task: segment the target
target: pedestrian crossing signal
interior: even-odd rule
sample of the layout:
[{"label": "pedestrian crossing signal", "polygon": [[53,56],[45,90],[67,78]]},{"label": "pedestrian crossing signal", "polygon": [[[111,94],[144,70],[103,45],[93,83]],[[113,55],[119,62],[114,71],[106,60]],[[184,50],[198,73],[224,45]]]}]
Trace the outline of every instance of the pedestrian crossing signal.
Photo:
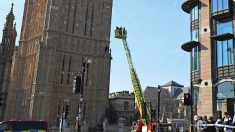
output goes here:
[{"label": "pedestrian crossing signal", "polygon": [[73,93],[80,93],[82,81],[82,77],[80,76],[76,76],[78,77],[74,77],[73,88]]}]

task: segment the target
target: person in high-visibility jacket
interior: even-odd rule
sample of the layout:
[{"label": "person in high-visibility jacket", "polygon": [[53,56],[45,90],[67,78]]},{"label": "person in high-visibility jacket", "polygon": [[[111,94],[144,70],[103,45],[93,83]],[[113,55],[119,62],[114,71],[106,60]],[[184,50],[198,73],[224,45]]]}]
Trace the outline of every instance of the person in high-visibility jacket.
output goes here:
[{"label": "person in high-visibility jacket", "polygon": [[115,32],[115,38],[120,38],[119,29],[119,27],[116,27]]},{"label": "person in high-visibility jacket", "polygon": [[127,30],[126,32],[125,28],[123,28],[123,35],[122,35],[125,40],[127,37]]}]

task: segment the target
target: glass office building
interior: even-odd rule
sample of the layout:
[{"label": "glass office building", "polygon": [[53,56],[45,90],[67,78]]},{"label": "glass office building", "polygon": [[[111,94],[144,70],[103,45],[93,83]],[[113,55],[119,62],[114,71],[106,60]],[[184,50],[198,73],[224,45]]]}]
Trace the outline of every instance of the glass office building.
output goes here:
[{"label": "glass office building", "polygon": [[234,28],[235,18],[234,14],[235,10],[235,2],[232,0],[186,0],[182,5],[182,10],[190,15],[190,31],[191,37],[188,42],[186,42],[180,47],[185,51],[190,53],[191,71],[191,93],[193,96],[193,113],[199,115],[204,116],[204,115],[216,117],[224,112],[228,112],[230,116],[234,116],[235,106],[235,88],[234,51]]}]

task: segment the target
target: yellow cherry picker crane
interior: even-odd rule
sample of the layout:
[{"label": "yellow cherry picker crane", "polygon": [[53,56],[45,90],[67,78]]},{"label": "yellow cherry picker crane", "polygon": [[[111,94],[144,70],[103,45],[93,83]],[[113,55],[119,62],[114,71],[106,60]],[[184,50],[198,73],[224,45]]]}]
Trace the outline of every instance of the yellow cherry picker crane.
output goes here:
[{"label": "yellow cherry picker crane", "polygon": [[127,32],[125,28],[120,27],[116,27],[115,32],[115,38],[121,39],[123,43],[124,47],[128,62],[129,66],[130,73],[132,84],[134,91],[135,96],[139,114],[140,115],[140,119],[138,124],[136,124],[138,130],[136,131],[141,131],[141,127],[143,126],[147,126],[148,128],[148,132],[152,130],[154,126],[155,127],[156,127],[156,123],[151,123],[151,115],[150,111],[146,106],[146,100],[144,95],[142,89],[139,79],[133,64],[131,54],[128,45],[126,38],[127,40]]}]

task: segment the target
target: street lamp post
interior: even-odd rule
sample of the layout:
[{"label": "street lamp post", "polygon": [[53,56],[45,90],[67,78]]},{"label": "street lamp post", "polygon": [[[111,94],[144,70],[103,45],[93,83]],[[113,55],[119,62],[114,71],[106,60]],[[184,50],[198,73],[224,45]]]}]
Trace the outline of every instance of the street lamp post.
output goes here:
[{"label": "street lamp post", "polygon": [[157,115],[157,131],[159,132],[160,128],[160,99],[161,87],[162,86],[158,85],[158,100],[157,98],[158,102],[158,105],[157,103],[158,107],[157,107],[158,109],[157,112],[158,110]]},{"label": "street lamp post", "polygon": [[[92,62],[92,61],[93,60],[89,59],[86,61],[85,61],[82,59],[81,77],[81,85],[79,98],[78,113],[77,119],[78,121],[78,132],[80,132],[82,120],[83,122],[85,117],[85,109],[84,107],[83,109],[84,105],[84,93],[83,93],[85,77],[85,71],[86,73],[86,83],[88,80],[88,74],[89,64],[93,63]],[[83,110],[84,112],[83,112],[84,114],[82,114],[82,112]]]},{"label": "street lamp post", "polygon": [[191,87],[190,88],[191,100],[190,98],[191,103],[190,101],[191,105],[190,103],[191,117],[191,131],[195,130],[194,129],[193,125],[194,121],[194,108],[193,107],[194,103],[193,99],[194,97],[193,93],[194,95],[193,91],[194,93],[193,89],[194,85],[193,87],[193,83],[191,79],[190,83]]}]

